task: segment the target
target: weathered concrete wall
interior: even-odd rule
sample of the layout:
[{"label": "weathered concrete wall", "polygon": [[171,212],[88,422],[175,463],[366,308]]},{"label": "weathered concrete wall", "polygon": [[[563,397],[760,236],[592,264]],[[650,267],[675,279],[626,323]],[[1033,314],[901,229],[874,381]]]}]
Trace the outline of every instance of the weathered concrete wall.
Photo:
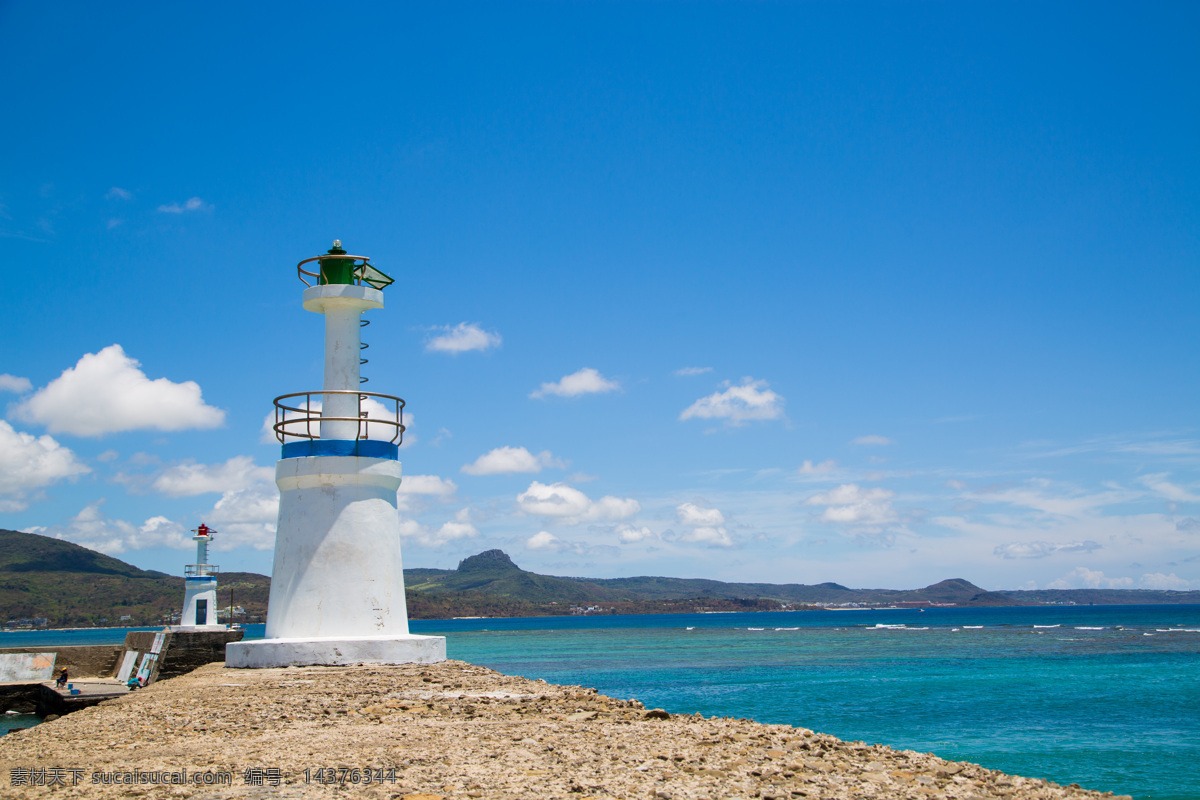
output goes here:
[{"label": "weathered concrete wall", "polygon": [[[230,642],[239,641],[245,636],[242,630],[229,631],[173,631],[165,633],[165,640],[155,666],[151,671],[150,680],[173,677],[189,672],[208,663],[225,661],[225,645]],[[123,650],[137,651],[139,666],[141,662],[141,654],[150,653],[157,631],[128,632]]]},{"label": "weathered concrete wall", "polygon": [[0,649],[0,654],[17,653],[21,654],[42,653],[56,653],[55,672],[66,666],[71,678],[96,677],[112,677],[118,665],[125,648],[120,645],[39,646]]}]

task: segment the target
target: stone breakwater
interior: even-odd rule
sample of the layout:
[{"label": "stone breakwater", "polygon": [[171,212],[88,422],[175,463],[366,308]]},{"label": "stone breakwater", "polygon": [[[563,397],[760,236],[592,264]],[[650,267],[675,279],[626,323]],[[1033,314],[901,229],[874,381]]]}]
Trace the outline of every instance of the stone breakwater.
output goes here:
[{"label": "stone breakwater", "polygon": [[529,798],[937,798],[1035,800],[1108,797],[1112,795],[1002,773],[926,754],[840,740],[802,728],[648,710],[637,701],[610,698],[585,687],[551,685],[452,660],[435,665],[371,666],[233,670],[216,663],[134,693],[0,739],[0,797],[47,797],[246,798]]}]

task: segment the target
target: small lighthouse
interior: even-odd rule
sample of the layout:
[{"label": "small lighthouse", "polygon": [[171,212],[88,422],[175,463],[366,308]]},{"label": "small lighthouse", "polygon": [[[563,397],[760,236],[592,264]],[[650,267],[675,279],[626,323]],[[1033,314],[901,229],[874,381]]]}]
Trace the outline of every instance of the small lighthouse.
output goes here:
[{"label": "small lighthouse", "polygon": [[445,638],[410,635],[406,609],[396,493],[402,480],[398,451],[404,429],[402,418],[404,403],[399,397],[363,390],[361,377],[363,312],[384,308],[383,290],[394,281],[369,263],[369,257],[350,255],[336,239],[328,252],[300,262],[296,268],[304,285],[302,308],[324,316],[324,377],[322,389],[283,395],[275,399],[275,433],[283,448],[276,470],[280,501],[265,639],[231,643],[225,648],[228,667],[259,668],[304,665],[431,663],[445,660]]},{"label": "small lighthouse", "polygon": [[217,576],[220,568],[208,563],[208,547],[216,531],[202,523],[194,531],[193,539],[197,544],[196,563],[185,566],[185,593],[180,624],[175,630],[190,631],[225,630],[225,626],[217,624]]}]

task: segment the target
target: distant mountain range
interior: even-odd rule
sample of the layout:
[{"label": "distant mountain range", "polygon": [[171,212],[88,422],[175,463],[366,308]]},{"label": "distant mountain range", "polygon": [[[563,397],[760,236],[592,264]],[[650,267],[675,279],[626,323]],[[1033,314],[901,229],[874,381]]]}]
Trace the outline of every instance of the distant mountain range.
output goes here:
[{"label": "distant mountain range", "polygon": [[[730,583],[715,580],[654,577],[596,579],[547,576],[522,570],[502,550],[489,550],[462,560],[456,569],[405,569],[406,594],[410,618],[423,619],[475,616],[533,616],[578,613],[651,613],[782,609],[818,606],[1005,606],[1062,603],[1087,604],[1200,603],[1200,591],[1116,590],[1085,589],[990,592],[958,577],[914,590],[853,589],[834,583],[802,584]],[[12,627],[34,624],[52,627],[161,625],[181,610],[184,578],[139,568],[72,543],[35,534],[0,529],[0,623]],[[227,609],[231,590],[234,605],[245,609],[238,622],[264,621],[271,579],[254,573],[230,572],[219,576],[218,605]]]}]

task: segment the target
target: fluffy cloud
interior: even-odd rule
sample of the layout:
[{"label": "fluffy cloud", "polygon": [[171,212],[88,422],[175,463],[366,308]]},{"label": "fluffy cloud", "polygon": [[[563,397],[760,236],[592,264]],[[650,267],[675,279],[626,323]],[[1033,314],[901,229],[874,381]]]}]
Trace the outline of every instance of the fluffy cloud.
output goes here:
[{"label": "fluffy cloud", "polygon": [[89,504],[65,525],[26,528],[25,532],[34,533],[71,542],[108,555],[117,556],[127,551],[159,546],[185,549],[191,546],[190,534],[180,525],[160,516],[150,517],[139,527],[125,521],[106,517],[101,510],[104,499]]},{"label": "fluffy cloud", "polygon": [[527,490],[516,498],[521,511],[530,514],[561,519],[568,524],[575,524],[582,521],[627,519],[640,511],[641,507],[637,500],[607,496],[594,502],[582,492],[563,483],[548,485],[534,481]]},{"label": "fluffy cloud", "polygon": [[530,550],[556,549],[562,545],[562,541],[553,534],[546,531],[541,531],[527,539],[525,543],[526,548]]},{"label": "fluffy cloud", "polygon": [[141,371],[139,362],[127,356],[120,345],[114,344],[94,354],[85,354],[78,363],[16,406],[13,415],[20,419],[45,425],[51,433],[64,432],[81,436],[101,436],[105,434],[136,430],[172,431],[214,428],[224,424],[225,412],[204,403],[199,385],[192,381],[174,383],[165,378],[151,380]]},{"label": "fluffy cloud", "polygon": [[274,469],[267,467],[258,467],[250,456],[235,456],[222,464],[210,465],[190,463],[179,464],[166,469],[152,482],[152,489],[172,497],[190,496],[212,492],[224,492],[245,489],[256,484],[274,481]]},{"label": "fluffy cloud", "polygon": [[837,463],[833,460],[828,460],[815,464],[810,460],[805,460],[797,470],[800,475],[826,475],[834,472],[837,468]]},{"label": "fluffy cloud", "polygon": [[531,398],[539,399],[551,395],[565,397],[577,397],[585,394],[602,393],[618,390],[620,387],[618,382],[606,378],[594,368],[583,368],[575,373],[565,376],[557,382],[543,383],[540,388],[529,394]]},{"label": "fluffy cloud", "polygon": [[682,524],[696,526],[714,526],[723,524],[726,520],[720,510],[700,507],[692,503],[685,502],[676,507],[678,521]]},{"label": "fluffy cloud", "polygon": [[1109,578],[1101,571],[1090,570],[1083,567],[1077,567],[1065,576],[1048,584],[1046,588],[1053,589],[1094,588],[1132,588],[1133,580],[1127,577],[1115,578]]},{"label": "fluffy cloud", "polygon": [[[456,493],[458,487],[453,481],[434,475],[413,474],[403,476],[397,495],[397,507],[399,511],[415,514],[436,505],[444,504],[452,499]],[[428,537],[429,531],[422,528],[419,535]]]},{"label": "fluffy cloud", "polygon": [[160,205],[157,210],[164,213],[181,214],[186,212],[209,211],[212,209],[212,205],[206,204],[200,197],[193,197],[182,203],[175,203]]},{"label": "fluffy cloud", "polygon": [[105,195],[105,199],[110,199],[128,200],[132,198],[132,193],[119,187],[113,186]]},{"label": "fluffy cloud", "polygon": [[635,527],[627,523],[621,523],[615,530],[619,541],[624,544],[631,544],[658,538],[648,527]]},{"label": "fluffy cloud", "polygon": [[549,451],[543,451],[535,456],[523,447],[510,447],[506,446],[494,449],[476,459],[474,463],[462,466],[461,471],[471,475],[485,475],[541,472],[542,467],[557,467],[561,468],[565,466],[560,460],[554,458]]},{"label": "fluffy cloud", "polygon": [[32,390],[32,385],[28,378],[18,377],[5,373],[0,375],[0,391],[20,394]]},{"label": "fluffy cloud", "polygon": [[679,541],[725,547],[732,546],[732,541],[723,525],[725,519],[720,510],[713,508],[705,508],[686,501],[676,507],[677,518],[680,524],[691,527],[679,536]]},{"label": "fluffy cloud", "polygon": [[409,494],[444,496],[453,495],[458,489],[454,482],[435,475],[408,475],[403,477],[399,490],[399,494]]},{"label": "fluffy cloud", "polygon": [[583,542],[564,540],[546,531],[541,531],[525,540],[525,547],[529,550],[544,550],[554,552],[561,552],[573,554],[579,556],[593,556],[598,553],[607,551],[614,555],[619,552],[616,548],[606,547],[590,547]]},{"label": "fluffy cloud", "polygon": [[866,435],[855,438],[851,443],[857,445],[878,446],[882,446],[894,444],[894,440],[878,435]]},{"label": "fluffy cloud", "polygon": [[1193,588],[1196,583],[1179,577],[1175,574],[1152,573],[1142,575],[1140,582],[1141,588],[1161,590],[1188,590]]},{"label": "fluffy cloud", "polygon": [[727,381],[723,383],[724,391],[719,391],[697,400],[680,414],[679,421],[695,418],[724,420],[730,426],[742,426],[748,421],[756,421],[780,419],[783,415],[784,398],[768,388],[767,381],[756,381],[746,377],[741,385],[733,385]]},{"label": "fluffy cloud", "polygon": [[1029,558],[1042,558],[1059,553],[1071,553],[1084,552],[1089,553],[1102,547],[1099,543],[1088,540],[1062,543],[1056,543],[1041,541],[1017,542],[1007,543],[996,546],[993,551],[994,554],[1006,559]]},{"label": "fluffy cloud", "polygon": [[462,322],[455,326],[445,326],[432,329],[445,331],[441,334],[433,337],[427,341],[425,349],[429,352],[445,352],[453,354],[471,351],[484,351],[501,345],[502,337],[494,331],[487,331],[475,324]]},{"label": "fluffy cloud", "polygon": [[712,371],[713,367],[685,367],[675,371],[673,374],[676,376],[683,377],[694,376],[707,373]]},{"label": "fluffy cloud", "polygon": [[48,435],[37,437],[27,433],[14,430],[8,423],[0,420],[0,512],[13,512],[23,510],[28,507],[28,498],[36,495],[42,489],[59,481],[90,472],[87,466],[78,461],[75,454]]},{"label": "fluffy cloud", "polygon": [[480,531],[471,523],[472,510],[464,507],[456,513],[453,519],[436,528],[423,525],[411,519],[401,519],[401,535],[404,539],[413,541],[424,547],[437,548],[456,540],[478,537]]},{"label": "fluffy cloud", "polygon": [[880,488],[863,488],[856,484],[844,484],[828,492],[817,494],[805,500],[803,504],[827,506],[822,513],[822,520],[829,522],[865,525],[882,525],[894,522],[897,516],[891,504],[894,492]]},{"label": "fluffy cloud", "polygon": [[205,520],[218,530],[219,535],[214,538],[214,549],[229,550],[247,545],[258,550],[268,550],[274,547],[279,504],[279,492],[272,482],[245,489],[224,492]]},{"label": "fluffy cloud", "polygon": [[722,547],[730,547],[733,543],[727,533],[726,529],[722,527],[698,527],[681,534],[678,541],[704,544]]}]

